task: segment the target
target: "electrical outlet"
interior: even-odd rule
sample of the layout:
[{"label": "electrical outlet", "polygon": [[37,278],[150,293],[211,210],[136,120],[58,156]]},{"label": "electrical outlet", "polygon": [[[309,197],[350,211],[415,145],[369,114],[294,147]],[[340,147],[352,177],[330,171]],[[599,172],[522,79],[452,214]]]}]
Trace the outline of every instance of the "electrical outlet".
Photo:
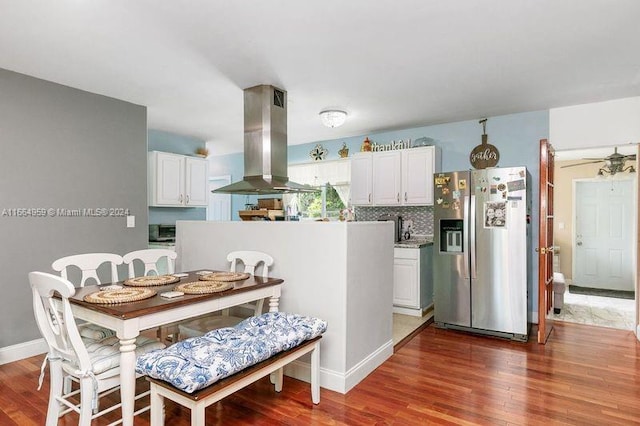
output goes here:
[{"label": "electrical outlet", "polygon": [[126,224],[127,228],[134,228],[135,226],[135,216],[131,215],[130,215],[126,217]]}]

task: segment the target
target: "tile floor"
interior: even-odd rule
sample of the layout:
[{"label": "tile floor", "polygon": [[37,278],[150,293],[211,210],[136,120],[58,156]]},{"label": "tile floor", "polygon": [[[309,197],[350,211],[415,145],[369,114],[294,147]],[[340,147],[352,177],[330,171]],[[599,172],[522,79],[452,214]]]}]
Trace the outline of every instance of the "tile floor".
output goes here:
[{"label": "tile floor", "polygon": [[559,314],[553,314],[552,317],[555,320],[607,327],[619,329],[632,330],[634,325],[635,305],[634,300],[603,297],[597,296],[576,294],[570,293],[567,288],[564,297],[564,306]]},{"label": "tile floor", "polygon": [[393,344],[395,345],[432,317],[432,312],[425,315],[426,316],[419,317],[394,313],[393,316]]}]

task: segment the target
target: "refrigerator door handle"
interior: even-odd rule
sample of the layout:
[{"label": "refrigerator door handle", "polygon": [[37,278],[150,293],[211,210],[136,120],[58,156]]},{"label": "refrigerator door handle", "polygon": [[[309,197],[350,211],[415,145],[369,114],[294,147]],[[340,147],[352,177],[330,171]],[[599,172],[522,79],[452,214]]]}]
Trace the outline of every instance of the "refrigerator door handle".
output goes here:
[{"label": "refrigerator door handle", "polygon": [[470,211],[469,232],[470,249],[471,275],[472,280],[477,278],[476,257],[476,196],[471,194],[470,199],[470,203],[471,203],[469,211]]},{"label": "refrigerator door handle", "polygon": [[[463,222],[463,253],[469,253],[469,239],[464,233],[470,229],[470,199],[468,195],[464,197]],[[469,280],[469,264],[468,259],[465,254],[463,258],[464,268],[464,278]]]}]

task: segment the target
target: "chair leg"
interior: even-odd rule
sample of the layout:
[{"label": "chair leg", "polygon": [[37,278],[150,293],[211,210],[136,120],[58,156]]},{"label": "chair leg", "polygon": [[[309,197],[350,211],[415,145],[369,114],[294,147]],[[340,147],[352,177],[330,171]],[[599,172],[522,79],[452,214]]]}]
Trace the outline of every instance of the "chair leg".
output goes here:
[{"label": "chair leg", "polygon": [[72,384],[73,382],[70,375],[65,375],[63,381],[63,394],[67,394],[71,392],[72,390]]},{"label": "chair leg", "polygon": [[46,421],[46,426],[56,426],[60,415],[61,405],[58,399],[62,396],[63,382],[63,373],[60,359],[49,360],[50,376],[50,391],[49,398]]},{"label": "chair leg", "polygon": [[150,386],[150,421],[151,425],[155,426],[159,426],[164,425],[164,397],[157,393],[157,385],[152,383]]},{"label": "chair leg", "polygon": [[81,396],[81,400],[79,426],[90,426],[92,418],[93,411],[92,406],[92,402],[94,394],[93,381],[91,377],[84,377],[80,379]]}]

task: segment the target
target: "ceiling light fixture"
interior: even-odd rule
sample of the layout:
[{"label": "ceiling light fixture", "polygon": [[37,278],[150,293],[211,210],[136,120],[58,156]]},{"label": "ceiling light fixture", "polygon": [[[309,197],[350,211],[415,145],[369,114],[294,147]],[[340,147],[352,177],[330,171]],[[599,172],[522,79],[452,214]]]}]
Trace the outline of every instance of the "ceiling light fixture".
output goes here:
[{"label": "ceiling light fixture", "polygon": [[327,127],[333,128],[341,126],[346,121],[347,113],[341,110],[324,110],[319,113],[322,123]]}]

